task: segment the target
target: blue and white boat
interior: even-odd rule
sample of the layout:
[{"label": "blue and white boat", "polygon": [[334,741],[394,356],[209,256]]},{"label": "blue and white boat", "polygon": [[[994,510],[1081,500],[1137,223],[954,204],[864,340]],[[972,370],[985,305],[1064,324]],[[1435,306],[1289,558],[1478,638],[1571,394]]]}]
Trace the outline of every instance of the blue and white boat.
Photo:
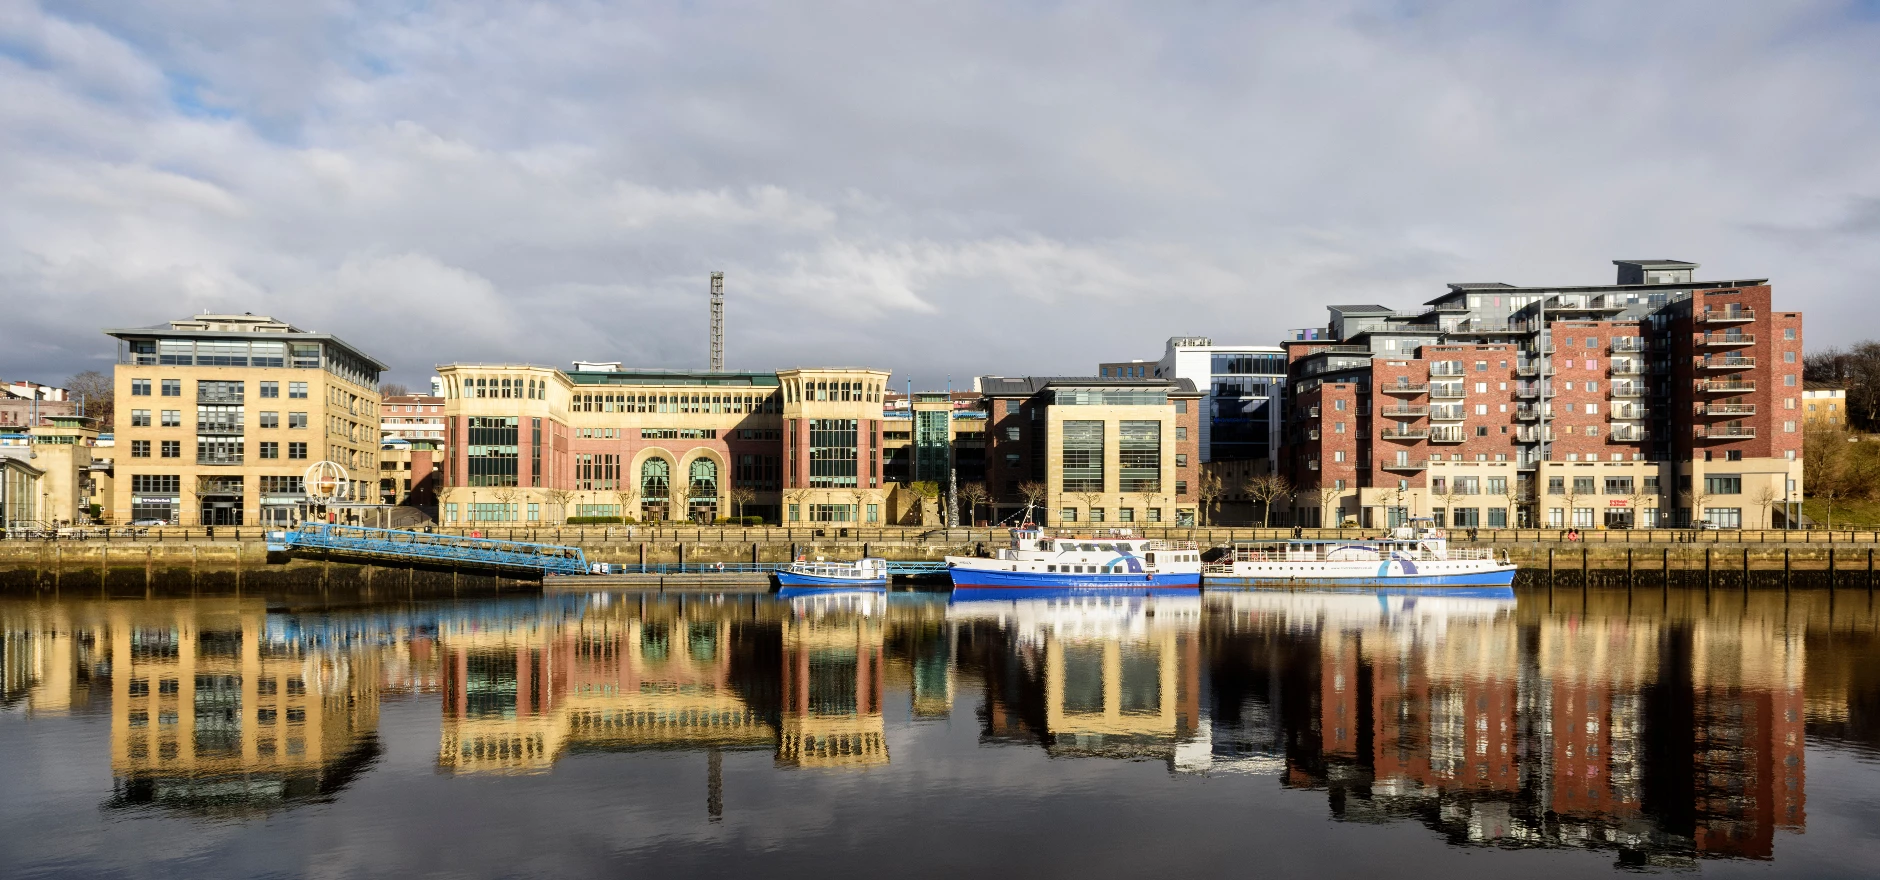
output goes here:
[{"label": "blue and white boat", "polygon": [[888,583],[888,565],[885,559],[870,557],[851,562],[817,560],[812,562],[800,561],[775,571],[780,593],[824,589],[848,590],[869,589],[885,590]]},{"label": "blue and white boat", "polygon": [[1491,549],[1449,549],[1443,529],[1403,526],[1382,540],[1289,540],[1236,542],[1227,559],[1207,566],[1204,573],[1207,587],[1361,588],[1365,590],[1398,590],[1453,593],[1460,591],[1486,597],[1512,596],[1512,584],[1517,567],[1504,556],[1498,560]]},{"label": "blue and white boat", "polygon": [[1012,545],[990,558],[947,556],[948,572],[955,589],[1028,591],[1038,589],[1127,590],[1133,591],[1192,590],[1200,586],[1201,560],[1199,548],[1192,542],[1143,539],[1121,529],[1091,536],[1054,536],[1029,526],[1012,530]]}]

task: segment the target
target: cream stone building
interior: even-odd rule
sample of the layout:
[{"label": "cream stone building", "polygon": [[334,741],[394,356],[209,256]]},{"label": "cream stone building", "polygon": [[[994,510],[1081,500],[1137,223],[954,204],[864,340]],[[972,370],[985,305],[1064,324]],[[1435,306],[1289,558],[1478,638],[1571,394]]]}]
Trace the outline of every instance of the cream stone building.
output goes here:
[{"label": "cream stone building", "polygon": [[309,509],[303,476],[311,464],[335,462],[352,478],[343,500],[358,503],[376,501],[380,408],[377,380],[386,366],[334,336],[306,331],[270,317],[244,315],[201,315],[152,327],[104,331],[117,340],[115,486],[107,511],[113,522],[153,520],[186,525],[287,524],[307,516]]},{"label": "cream stone building", "polygon": [[703,372],[626,370],[616,363],[577,362],[569,372],[545,366],[455,364],[438,367],[444,399],[445,457],[439,518],[446,524],[561,522],[567,517],[617,517],[639,521],[711,521],[742,515],[787,522],[884,523],[893,489],[882,478],[882,401],[889,373],[864,369],[801,369],[776,372]]}]

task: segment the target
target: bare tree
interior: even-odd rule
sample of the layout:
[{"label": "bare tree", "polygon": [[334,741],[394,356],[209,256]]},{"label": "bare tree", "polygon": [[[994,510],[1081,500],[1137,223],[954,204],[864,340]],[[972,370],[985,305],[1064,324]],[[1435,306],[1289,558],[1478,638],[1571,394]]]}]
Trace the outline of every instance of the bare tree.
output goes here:
[{"label": "bare tree", "polygon": [[382,398],[400,396],[405,396],[410,394],[409,387],[401,383],[389,383],[382,383],[379,387],[379,393]]},{"label": "bare tree", "polygon": [[1105,492],[1085,490],[1068,493],[1074,498],[1078,499],[1084,506],[1084,522],[1093,522],[1091,511],[1102,504],[1105,497]]},{"label": "bare tree", "polygon": [[787,503],[797,508],[800,515],[804,512],[800,510],[806,503],[811,494],[811,490],[804,488],[793,488],[787,490],[783,493]]},{"label": "bare tree", "polygon": [[1763,528],[1773,528],[1773,508],[1783,500],[1783,494],[1772,485],[1765,483],[1752,497],[1752,502],[1765,513]]},{"label": "bare tree", "polygon": [[1697,523],[1706,519],[1704,510],[1711,497],[1711,493],[1698,477],[1693,476],[1692,487],[1680,491],[1679,496],[1682,504],[1690,510],[1690,521],[1686,524],[1692,527],[1696,527]]},{"label": "bare tree", "polygon": [[1523,505],[1532,500],[1522,489],[1518,478],[1510,477],[1503,485],[1502,495],[1507,503],[1509,511],[1509,524],[1514,527],[1518,527],[1521,520],[1521,514]]},{"label": "bare tree", "polygon": [[855,521],[859,525],[863,520],[865,506],[871,495],[867,490],[859,487],[849,490],[848,496],[853,503]]},{"label": "bare tree", "polygon": [[1343,490],[1332,488],[1320,488],[1318,502],[1322,510],[1322,522],[1326,519],[1334,519],[1333,528],[1343,529],[1342,512]]},{"label": "bare tree", "polygon": [[1657,493],[1646,489],[1644,480],[1635,478],[1632,483],[1632,487],[1627,497],[1632,511],[1633,520],[1632,524],[1635,529],[1642,526],[1644,509],[1646,500],[1656,500]]},{"label": "bare tree", "polygon": [[508,508],[515,503],[519,495],[518,487],[511,486],[501,486],[493,489],[492,496],[503,506],[503,515],[507,522],[510,515]]},{"label": "bare tree", "polygon": [[1042,481],[1030,480],[1019,483],[1016,488],[1026,504],[1028,509],[1035,508],[1041,510],[1046,514],[1045,519],[1038,520],[1042,522],[1048,519],[1049,511],[1044,508],[1049,495],[1048,485]]},{"label": "bare tree", "polygon": [[1577,501],[1581,494],[1573,478],[1569,476],[1563,479],[1561,499],[1565,506],[1565,511],[1562,519],[1563,527],[1570,528],[1577,527],[1574,522],[1574,512]]},{"label": "bare tree", "polygon": [[745,506],[755,500],[757,494],[755,490],[746,485],[738,484],[734,482],[728,490],[728,496],[734,506],[734,514],[741,522],[744,516],[743,511]]},{"label": "bare tree", "polygon": [[1195,483],[1195,495],[1198,500],[1202,527],[1209,526],[1211,522],[1213,504],[1225,493],[1224,482],[1219,472],[1215,468],[1205,467]]},{"label": "bare tree", "polygon": [[975,523],[977,508],[989,501],[989,494],[984,482],[969,482],[960,486],[958,490],[958,496],[966,504],[968,512],[967,520],[969,525]]},{"label": "bare tree", "polygon": [[636,522],[639,518],[639,512],[635,508],[637,504],[637,494],[630,486],[631,484],[623,483],[623,487],[612,492],[612,497],[623,521],[632,520]]},{"label": "bare tree", "polygon": [[1262,506],[1262,524],[1264,528],[1270,528],[1270,517],[1274,501],[1293,495],[1294,487],[1285,476],[1278,474],[1265,474],[1250,477],[1243,483],[1242,490]]},{"label": "bare tree", "polygon": [[577,495],[576,491],[560,488],[551,488],[543,491],[544,497],[554,509],[554,516],[562,522],[566,523],[568,505]]},{"label": "bare tree", "polygon": [[83,399],[84,414],[88,417],[95,419],[93,425],[100,432],[113,432],[115,386],[111,376],[94,370],[86,370],[67,379],[64,386],[67,392],[74,397]]}]

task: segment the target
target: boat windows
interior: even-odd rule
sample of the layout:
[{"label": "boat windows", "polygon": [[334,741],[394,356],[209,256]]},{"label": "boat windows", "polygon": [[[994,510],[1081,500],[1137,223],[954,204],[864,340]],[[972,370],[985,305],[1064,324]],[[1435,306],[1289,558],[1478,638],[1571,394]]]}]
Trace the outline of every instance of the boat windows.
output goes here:
[{"label": "boat windows", "polygon": [[1110,544],[1099,544],[1095,546],[1098,552],[1114,552],[1114,547]]},{"label": "boat windows", "polygon": [[1085,552],[1096,552],[1097,548],[1094,544],[1087,543],[1079,545],[1079,549]]}]

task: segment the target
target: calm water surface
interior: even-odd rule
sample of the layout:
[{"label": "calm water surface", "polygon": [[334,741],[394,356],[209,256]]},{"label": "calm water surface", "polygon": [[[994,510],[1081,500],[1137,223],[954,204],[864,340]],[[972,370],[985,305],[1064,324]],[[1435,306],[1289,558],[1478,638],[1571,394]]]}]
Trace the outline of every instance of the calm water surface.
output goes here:
[{"label": "calm water surface", "polygon": [[766,876],[943,876],[990,867],[1033,877],[1250,876],[1576,877],[1621,871],[1812,877],[1880,876],[1880,643],[1869,592],[1584,591],[1523,591],[1519,602],[1385,598],[1359,594],[1243,593],[1117,601],[964,602],[933,594],[822,598],[579,596],[330,607],[290,599],[1,600],[0,876],[583,876],[647,870]]}]

